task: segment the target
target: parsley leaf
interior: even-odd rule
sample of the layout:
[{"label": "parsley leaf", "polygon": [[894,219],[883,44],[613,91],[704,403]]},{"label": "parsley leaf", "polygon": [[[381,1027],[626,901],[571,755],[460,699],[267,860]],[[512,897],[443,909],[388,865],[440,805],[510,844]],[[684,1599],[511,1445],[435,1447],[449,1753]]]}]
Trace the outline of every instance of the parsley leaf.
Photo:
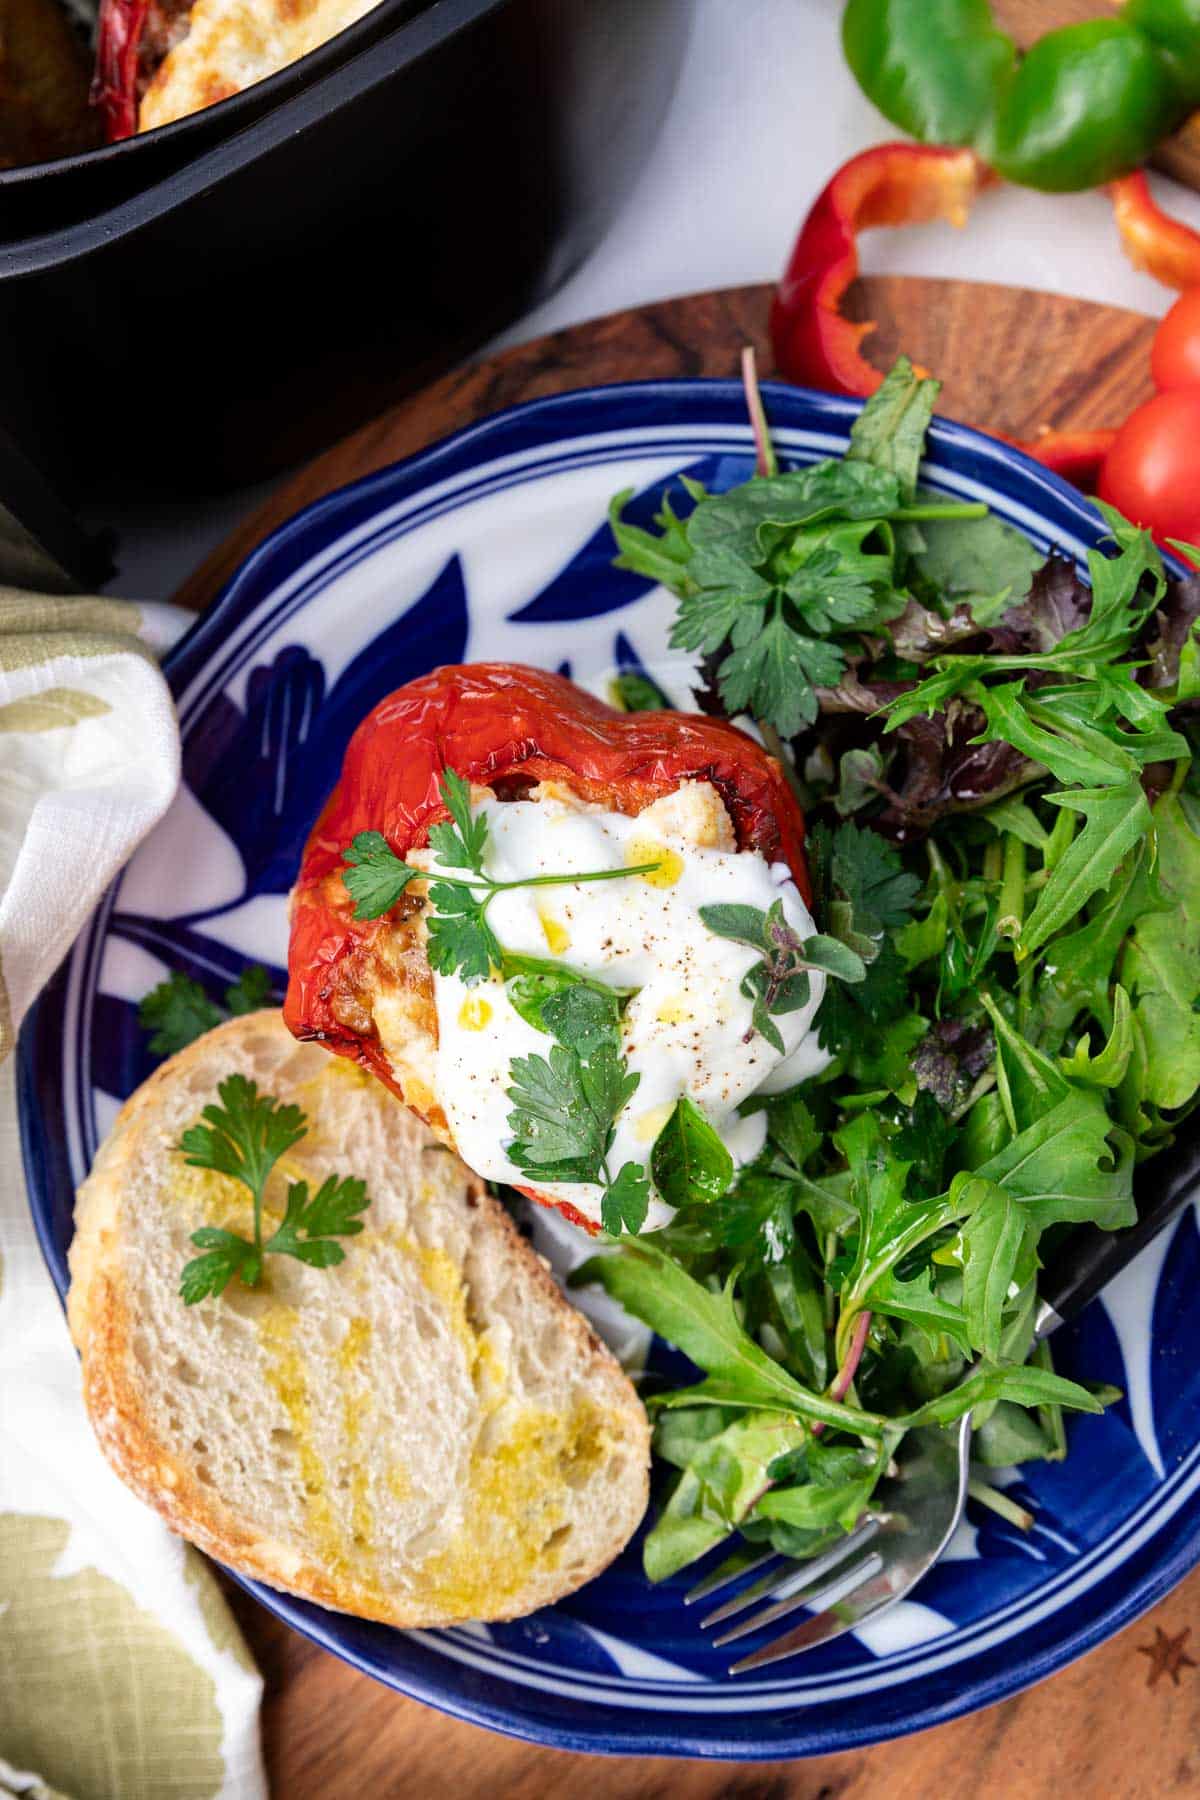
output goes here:
[{"label": "parsley leaf", "polygon": [[816,685],[835,685],[845,666],[844,652],[830,642],[800,634],[788,622],[777,602],[768,621],[737,647],[721,663],[718,679],[722,699],[731,714],[748,712],[771,723],[784,738],[790,738],[817,717]]},{"label": "parsley leaf", "polygon": [[139,1004],[138,1017],[141,1027],[152,1032],[148,1047],[153,1054],[165,1056],[173,1055],[222,1022],[223,1012],[210,1000],[200,983],[176,971],[147,993]]},{"label": "parsley leaf", "polygon": [[235,982],[225,990],[225,1003],[231,1016],[241,1016],[265,1007],[270,1003],[272,996],[271,978],[267,970],[261,966],[252,964],[246,966]]},{"label": "parsley leaf", "polygon": [[179,1292],[185,1304],[192,1305],[209,1296],[218,1297],[236,1275],[248,1287],[257,1286],[261,1273],[261,1253],[253,1243],[230,1231],[213,1227],[202,1227],[192,1234],[191,1242],[206,1253],[188,1261],[182,1269]]},{"label": "parsley leaf", "polygon": [[487,978],[492,968],[500,966],[502,959],[500,946],[486,919],[487,896],[481,899],[472,888],[439,880],[430,886],[426,950],[430,967],[437,973],[448,975],[458,974],[466,984],[471,985]]},{"label": "parsley leaf", "polygon": [[365,1182],[360,1179],[329,1174],[310,1200],[307,1181],[289,1183],[284,1219],[265,1245],[266,1251],[290,1255],[314,1268],[334,1267],[344,1261],[345,1251],[336,1241],[336,1237],[356,1235],[363,1230],[363,1221],[356,1216],[369,1204]]},{"label": "parsley leaf", "polygon": [[545,1180],[592,1183],[605,1178],[604,1163],[611,1140],[615,1119],[638,1087],[639,1075],[626,1071],[613,1044],[604,1042],[585,1063],[578,1052],[556,1043],[548,1057],[534,1056],[514,1059],[511,1066],[512,1085],[507,1092],[514,1109],[507,1122],[514,1140],[509,1149],[510,1159],[527,1175]]},{"label": "parsley leaf", "polygon": [[441,777],[440,789],[443,800],[451,813],[453,823],[438,823],[429,829],[429,846],[444,867],[469,869],[478,876],[482,876],[482,861],[488,835],[488,822],[485,814],[472,814],[470,784],[450,769],[446,769]]},{"label": "parsley leaf", "polygon": [[370,920],[380,917],[393,907],[413,880],[424,879],[423,871],[405,863],[395,855],[381,832],[372,830],[357,834],[342,856],[346,867],[342,880],[355,904],[355,919]]},{"label": "parsley leaf", "polygon": [[[500,946],[485,916],[495,894],[514,889],[624,879],[654,870],[658,862],[603,870],[539,875],[498,882],[484,873],[483,860],[489,834],[486,814],[472,814],[470,785],[451,770],[444,770],[439,791],[452,819],[429,827],[429,845],[440,866],[432,872],[409,865],[397,856],[379,831],[360,832],[344,852],[344,883],[355,904],[355,919],[373,920],[391,910],[413,880],[428,881],[427,955],[431,968],[442,975],[459,975],[468,986],[485,979],[503,960]],[[469,872],[462,877],[444,871],[460,868]]]},{"label": "parsley leaf", "polygon": [[163,1056],[174,1055],[229,1016],[240,1016],[269,1005],[273,993],[270,973],[260,965],[247,964],[237,979],[224,990],[224,1010],[211,1000],[200,983],[176,970],[144,996],[138,1008],[139,1024],[151,1034],[148,1047],[152,1053]]},{"label": "parsley leaf", "polygon": [[614,1180],[609,1184],[602,1198],[601,1219],[604,1230],[610,1235],[619,1236],[623,1230],[634,1235],[640,1232],[646,1220],[650,1196],[650,1183],[643,1168],[631,1161],[622,1166]]},{"label": "parsley leaf", "polygon": [[365,1184],[358,1179],[328,1176],[310,1200],[306,1181],[289,1184],[284,1220],[264,1245],[262,1231],[262,1208],[267,1180],[280,1158],[306,1135],[307,1119],[300,1108],[259,1093],[256,1082],[236,1073],[218,1084],[218,1102],[203,1108],[202,1122],[186,1129],[179,1144],[189,1166],[212,1170],[238,1180],[249,1190],[253,1205],[253,1238],[220,1228],[203,1226],[191,1235],[191,1242],[204,1253],[184,1264],[179,1291],[186,1305],[220,1294],[235,1276],[248,1288],[260,1284],[265,1253],[285,1253],[319,1269],[334,1266],[345,1257],[335,1238],[360,1232],[364,1226],[357,1216],[368,1204]]}]

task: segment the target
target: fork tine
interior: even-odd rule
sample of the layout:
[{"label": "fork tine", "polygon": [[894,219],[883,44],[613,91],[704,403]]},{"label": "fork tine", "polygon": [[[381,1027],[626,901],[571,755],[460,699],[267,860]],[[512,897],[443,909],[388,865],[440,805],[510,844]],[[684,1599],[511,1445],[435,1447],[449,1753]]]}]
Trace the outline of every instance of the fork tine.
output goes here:
[{"label": "fork tine", "polygon": [[876,1614],[883,1611],[907,1589],[895,1592],[879,1559],[876,1555],[868,1560],[880,1564],[878,1571],[858,1580],[834,1599],[824,1610],[762,1647],[729,1666],[729,1675],[742,1673],[807,1651],[861,1625]]},{"label": "fork tine", "polygon": [[792,1593],[801,1588],[809,1588],[843,1564],[870,1541],[879,1529],[879,1520],[869,1517],[849,1535],[822,1555],[800,1564],[788,1559],[700,1620],[702,1629],[706,1629],[736,1615],[759,1600],[776,1596],[781,1600],[790,1599]]},{"label": "fork tine", "polygon": [[690,1606],[722,1588],[742,1575],[750,1572],[776,1557],[776,1552],[769,1546],[761,1551],[748,1545],[743,1545],[726,1558],[717,1568],[687,1591],[684,1597],[684,1604]]},{"label": "fork tine", "polygon": [[748,1635],[799,1609],[828,1603],[830,1607],[857,1590],[860,1585],[881,1571],[883,1564],[878,1552],[872,1550],[848,1567],[840,1567],[830,1579],[806,1584],[713,1640],[715,1645],[719,1647]]}]

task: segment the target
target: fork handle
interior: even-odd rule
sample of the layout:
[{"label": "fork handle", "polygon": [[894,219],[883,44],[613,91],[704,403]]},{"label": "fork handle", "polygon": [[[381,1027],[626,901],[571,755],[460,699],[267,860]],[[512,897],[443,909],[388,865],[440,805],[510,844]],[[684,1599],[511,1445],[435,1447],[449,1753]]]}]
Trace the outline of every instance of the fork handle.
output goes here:
[{"label": "fork handle", "polygon": [[1046,1271],[1039,1285],[1041,1300],[1035,1327],[1036,1339],[1044,1339],[1061,1324],[1072,1321],[1177,1215],[1189,1199],[1200,1197],[1200,1133],[1193,1128],[1185,1142],[1176,1144],[1141,1167],[1134,1185],[1139,1202],[1137,1223],[1123,1230],[1111,1233],[1091,1224],[1071,1234]]}]

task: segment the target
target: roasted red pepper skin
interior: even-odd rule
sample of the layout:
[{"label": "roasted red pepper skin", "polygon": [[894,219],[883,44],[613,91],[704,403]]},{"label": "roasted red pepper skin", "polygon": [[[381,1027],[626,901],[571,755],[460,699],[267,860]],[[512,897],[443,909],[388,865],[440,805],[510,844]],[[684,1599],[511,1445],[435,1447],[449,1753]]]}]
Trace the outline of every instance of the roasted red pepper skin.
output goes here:
[{"label": "roasted red pepper skin", "polygon": [[106,142],[116,142],[134,135],[137,129],[137,78],[139,50],[149,8],[149,0],[101,0],[97,24],[96,73],[93,81],[91,99],[102,115]]},{"label": "roasted red pepper skin", "polygon": [[358,727],[347,749],[342,774],[310,835],[293,895],[285,1021],[299,1039],[318,1039],[335,1053],[363,1062],[395,1088],[386,1058],[376,1039],[349,1031],[333,1014],[337,965],[387,926],[387,920],[358,921],[340,877],[344,851],[360,831],[380,830],[398,857],[427,843],[429,827],[447,817],[438,786],[444,770],[510,794],[544,780],[559,781],[583,799],[632,815],[690,779],[712,783],[727,807],[738,846],[787,864],[806,901],[810,898],[802,814],[777,762],[743,732],[722,720],[673,712],[624,714],[587,694],[561,676],[513,664],[445,666],[402,687],[378,705]]},{"label": "roasted red pepper skin", "polygon": [[816,200],[801,229],[771,308],[770,328],[775,360],[785,376],[796,383],[865,398],[875,391],[884,376],[861,356],[859,343],[874,327],[870,322],[856,323],[841,316],[842,299],[859,271],[857,235],[860,230],[945,219],[959,225],[965,223],[974,196],[991,176],[973,151],[896,142],[861,153],[840,168]]}]

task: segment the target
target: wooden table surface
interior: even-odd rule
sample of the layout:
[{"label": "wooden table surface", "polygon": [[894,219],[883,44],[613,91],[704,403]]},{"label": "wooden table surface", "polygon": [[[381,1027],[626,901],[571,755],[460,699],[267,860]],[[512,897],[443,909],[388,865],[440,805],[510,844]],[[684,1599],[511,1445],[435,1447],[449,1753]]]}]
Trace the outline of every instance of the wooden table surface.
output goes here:
[{"label": "wooden table surface", "polygon": [[[441,1716],[378,1685],[302,1639],[236,1589],[230,1597],[265,1677],[264,1742],[273,1795],[284,1800],[421,1800],[436,1794],[451,1800],[541,1800],[567,1793],[575,1800],[897,1800],[1060,1800],[1158,1800],[1200,1792],[1200,1570],[1149,1614],[1081,1661],[1016,1699],[897,1743],[797,1764],[687,1764],[658,1759],[581,1757],[522,1745]],[[1149,389],[1146,359],[1151,323],[1135,315],[1059,298],[990,286],[897,279],[863,283],[853,303],[880,324],[870,351],[881,364],[900,345],[945,378],[944,412],[1025,437],[1043,427],[1115,424]],[[743,342],[756,342],[765,369],[767,288],[750,288],[653,305],[561,332],[446,377],[338,445],[283,485],[187,583],[178,598],[203,607],[253,544],[297,506],[512,403],[597,382],[684,374],[731,375]]]}]

